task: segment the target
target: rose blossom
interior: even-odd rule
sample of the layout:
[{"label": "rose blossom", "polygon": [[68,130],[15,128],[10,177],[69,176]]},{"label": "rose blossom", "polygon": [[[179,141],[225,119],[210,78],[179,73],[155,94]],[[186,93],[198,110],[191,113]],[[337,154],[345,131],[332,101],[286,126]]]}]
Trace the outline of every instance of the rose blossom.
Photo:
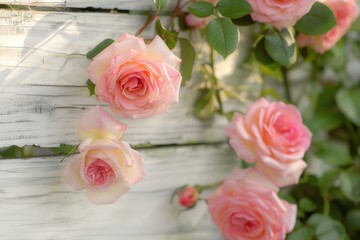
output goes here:
[{"label": "rose blossom", "polygon": [[278,198],[278,188],[270,182],[253,168],[246,169],[236,169],[231,173],[220,187],[208,198],[209,210],[212,218],[224,237],[229,240],[284,240],[287,232],[291,232],[295,224],[297,208],[295,204],[290,204]]},{"label": "rose blossom", "polygon": [[67,165],[64,172],[64,181],[70,185],[75,190],[80,190],[87,189],[87,195],[90,201],[95,204],[102,204],[111,203],[118,199],[121,195],[129,189],[130,185],[134,184],[141,180],[144,176],[143,159],[141,155],[130,147],[126,142],[117,139],[124,134],[126,126],[111,116],[100,107],[95,107],[82,117],[78,131],[80,136],[83,141],[79,147],[80,154],[76,155]]},{"label": "rose blossom", "polygon": [[290,27],[294,25],[304,15],[309,12],[315,0],[292,0],[288,1],[284,0],[247,0],[251,6],[253,10],[251,16],[254,21],[271,24],[275,27],[280,30],[284,28]]},{"label": "rose blossom", "polygon": [[265,175],[278,186],[284,186],[297,183],[300,176],[306,165],[302,159],[311,142],[311,132],[303,125],[301,115],[295,106],[279,102],[270,103],[266,99],[261,98],[250,105],[245,114],[235,113],[231,122],[226,131],[231,145],[239,157],[248,162],[252,163],[256,163],[256,167]]},{"label": "rose blossom", "polygon": [[125,118],[144,118],[166,112],[169,104],[173,104],[178,102],[181,79],[181,73],[174,68],[182,61],[172,53],[160,37],[156,36],[150,44],[146,45],[143,39],[127,34],[122,34],[120,38],[96,56],[88,67],[88,71],[90,79],[96,86],[95,90],[97,98],[109,104],[112,111]]},{"label": "rose blossom", "polygon": [[181,206],[188,208],[195,206],[197,202],[199,197],[199,193],[197,189],[195,187],[191,186],[186,186],[179,191],[177,195],[178,195],[178,201]]},{"label": "rose blossom", "polygon": [[308,46],[313,48],[317,52],[322,54],[333,47],[342,37],[350,28],[352,23],[356,20],[359,14],[359,10],[357,4],[355,0],[327,0],[323,2],[331,9],[335,16],[337,22],[336,26],[326,33],[322,35],[312,36],[306,35],[300,33],[297,38],[297,42],[299,47],[303,47]]}]

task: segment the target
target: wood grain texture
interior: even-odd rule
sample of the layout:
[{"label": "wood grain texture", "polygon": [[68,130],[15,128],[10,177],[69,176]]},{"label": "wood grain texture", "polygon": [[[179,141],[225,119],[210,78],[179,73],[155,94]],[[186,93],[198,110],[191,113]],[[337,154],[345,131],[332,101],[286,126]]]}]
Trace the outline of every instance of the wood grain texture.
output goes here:
[{"label": "wood grain texture", "polygon": [[[79,120],[84,112],[91,107],[100,104],[95,98],[89,98],[87,89],[83,87],[28,86],[22,86],[20,87],[5,87],[0,90],[0,146],[6,146],[15,145],[20,146],[33,144],[45,147],[53,146],[57,146],[61,143],[76,144],[80,141],[76,135],[76,130]],[[226,140],[224,129],[227,124],[227,120],[223,117],[218,117],[213,120],[203,122],[195,118],[192,111],[192,105],[196,95],[195,91],[183,89],[182,92],[180,102],[170,107],[169,113],[156,116],[152,118],[135,120],[121,120],[129,125],[125,136],[125,140],[132,144],[140,144],[144,143],[157,145],[162,144],[177,144],[193,142],[217,142]]]},{"label": "wood grain texture", "polygon": [[[115,8],[123,10],[144,10],[155,9],[155,6],[152,0],[6,0],[0,2],[0,3],[12,5],[16,4],[17,5],[41,6],[56,7],[66,7],[85,8],[89,7],[102,8]],[[167,9],[171,9],[176,5],[176,0],[170,0]]]},{"label": "wood grain texture", "polygon": [[[93,97],[89,99],[87,90],[84,86],[87,79],[86,69],[90,61],[80,54],[84,54],[102,40],[106,38],[116,38],[123,32],[133,33],[144,21],[143,17],[134,15],[118,14],[78,13],[53,13],[1,10],[0,15],[0,29],[2,33],[0,40],[0,147],[15,145],[21,146],[31,144],[39,145],[44,147],[57,146],[62,143],[77,144],[76,130],[77,122],[86,109],[101,103]],[[145,143],[158,144],[179,144],[191,142],[216,142],[226,140],[224,129],[227,123],[225,117],[217,117],[211,121],[203,122],[194,118],[192,105],[197,95],[197,90],[182,88],[180,103],[169,107],[170,113],[161,115],[149,119],[124,121],[129,124],[128,132],[125,139],[133,144]],[[153,36],[150,30],[143,36]]]},{"label": "wood grain texture", "polygon": [[201,203],[193,210],[184,213],[177,217],[175,204],[170,204],[171,193],[178,187],[184,184],[207,184],[220,180],[234,167],[236,158],[227,144],[208,146],[170,147],[144,150],[140,151],[144,157],[147,173],[146,177],[118,200],[115,204],[97,206],[88,202],[84,192],[73,192],[62,180],[62,173],[68,159],[63,164],[59,163],[60,157],[55,157],[9,160],[0,160],[0,239],[32,239],[36,240],[49,239],[77,239],[96,240],[103,239],[150,240],[187,239],[211,240],[221,239],[208,214],[206,204]]}]

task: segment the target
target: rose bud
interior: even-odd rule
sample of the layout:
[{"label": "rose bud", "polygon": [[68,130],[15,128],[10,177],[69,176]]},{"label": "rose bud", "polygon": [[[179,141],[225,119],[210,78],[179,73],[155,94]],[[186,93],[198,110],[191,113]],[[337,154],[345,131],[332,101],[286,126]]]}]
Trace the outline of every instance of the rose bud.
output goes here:
[{"label": "rose bud", "polygon": [[193,186],[188,186],[181,188],[177,193],[178,197],[178,201],[180,205],[186,208],[190,208],[196,205],[197,201],[198,201],[199,193],[197,189]]}]

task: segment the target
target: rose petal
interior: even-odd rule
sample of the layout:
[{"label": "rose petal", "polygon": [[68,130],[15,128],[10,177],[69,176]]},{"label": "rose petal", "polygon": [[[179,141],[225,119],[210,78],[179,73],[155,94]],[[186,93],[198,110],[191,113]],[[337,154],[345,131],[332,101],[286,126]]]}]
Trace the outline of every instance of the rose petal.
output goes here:
[{"label": "rose petal", "polygon": [[283,203],[287,209],[286,219],[285,222],[286,232],[288,233],[292,231],[295,226],[296,222],[297,210],[297,205],[295,204],[291,204],[285,201],[283,201]]},{"label": "rose petal", "polygon": [[167,46],[165,42],[157,35],[156,35],[152,42],[148,45],[148,59],[151,60],[160,60],[174,67],[176,67],[181,61],[181,59],[176,56]]},{"label": "rose petal", "polygon": [[302,160],[298,160],[285,164],[286,168],[285,171],[276,169],[274,168],[270,168],[266,165],[262,164],[258,164],[256,167],[260,171],[271,181],[276,185],[280,187],[296,184],[297,184],[302,173],[305,168],[306,168],[307,164]]},{"label": "rose petal", "polygon": [[[122,54],[129,52],[129,51],[134,52],[142,52],[146,50],[146,46],[142,38],[133,37],[127,34],[123,34],[120,38],[120,41],[115,42],[98,54],[89,65],[87,70],[91,81],[97,85],[104,74],[108,69],[111,61],[113,57]],[[128,55],[134,57],[134,54],[127,53]]]},{"label": "rose petal", "polygon": [[252,181],[252,184],[257,184],[261,186],[262,188],[266,188],[273,191],[277,193],[280,189],[270,181],[260,172],[255,168],[252,167],[244,169],[236,168],[226,177],[226,181],[231,180],[240,180],[245,179],[249,181]]},{"label": "rose petal", "polygon": [[113,117],[109,114],[103,109],[101,107],[97,106],[88,111],[81,119],[78,129],[78,133],[81,139],[84,140],[89,138],[96,139],[106,138],[107,139],[121,139],[125,132],[127,125],[122,123]]},{"label": "rose petal", "polygon": [[132,149],[131,150],[132,162],[131,166],[130,166],[124,163],[126,162],[121,162],[121,166],[123,173],[124,177],[130,184],[134,184],[140,181],[145,176],[144,161],[141,155],[136,151]]},{"label": "rose petal", "polygon": [[75,190],[81,190],[85,189],[87,185],[86,184],[82,179],[80,176],[80,166],[82,159],[80,155],[76,155],[76,156],[72,158],[65,168],[64,173],[64,182],[68,184]]},{"label": "rose petal", "polygon": [[91,81],[96,85],[97,85],[102,76],[106,71],[109,65],[114,52],[114,43],[113,43],[96,56],[93,60],[89,65],[87,69],[88,74]]},{"label": "rose petal", "polygon": [[122,180],[112,184],[107,189],[99,191],[100,190],[91,188],[87,189],[87,196],[90,201],[95,204],[109,204],[114,202],[123,194],[129,190],[129,184],[125,181]]}]

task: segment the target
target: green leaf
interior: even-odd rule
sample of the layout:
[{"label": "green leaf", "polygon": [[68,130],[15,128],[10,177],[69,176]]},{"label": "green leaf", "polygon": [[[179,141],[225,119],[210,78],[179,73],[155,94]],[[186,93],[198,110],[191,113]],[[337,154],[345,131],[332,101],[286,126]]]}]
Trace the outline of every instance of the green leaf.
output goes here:
[{"label": "green leaf", "polygon": [[326,143],[324,143],[316,152],[315,150],[315,155],[321,160],[331,165],[336,166],[345,166],[349,165],[353,163],[353,159],[351,156],[347,145],[341,142],[330,141]]},{"label": "green leaf", "polygon": [[220,13],[222,15],[229,18],[239,18],[249,14],[252,13],[252,9],[250,4],[245,0],[221,0],[217,5],[217,9]]},{"label": "green leaf", "polygon": [[157,19],[155,28],[156,32],[164,41],[170,49],[173,49],[175,46],[177,42],[177,38],[178,32],[167,30],[162,24],[160,20],[161,19]]},{"label": "green leaf", "polygon": [[286,29],[284,29],[280,31],[282,32],[275,32],[274,34],[270,34],[266,36],[265,37],[265,48],[270,57],[280,64],[284,66],[288,67],[294,63],[295,63],[296,59],[296,50],[295,39],[293,35],[293,33]]},{"label": "green leaf", "polygon": [[340,174],[340,169],[334,168],[336,169],[331,169],[327,171],[322,174],[319,180],[319,188],[324,192],[328,191],[332,186],[334,186],[335,181],[339,178]]},{"label": "green leaf", "polygon": [[299,202],[299,206],[300,210],[304,211],[305,212],[311,212],[315,210],[316,210],[317,206],[316,205],[311,199],[307,198],[301,198]]},{"label": "green leaf", "polygon": [[24,157],[24,155],[22,149],[22,148],[13,145],[13,146],[2,148],[1,147],[0,158],[8,159],[6,158],[19,158]]},{"label": "green leaf", "polygon": [[360,209],[351,209],[351,210],[347,212],[345,220],[346,220],[346,226],[350,229],[359,231],[360,229]]},{"label": "green leaf", "polygon": [[238,44],[239,39],[239,35],[238,30],[234,24],[229,19],[225,18],[216,18],[211,21],[208,25],[206,31],[207,36],[207,40],[212,48],[215,50],[225,58],[235,51]]},{"label": "green leaf", "polygon": [[358,17],[352,24],[350,30],[351,31],[360,31],[360,17]]},{"label": "green leaf", "polygon": [[154,4],[155,4],[158,11],[158,12],[164,9],[167,5],[169,1],[170,0],[153,0]]},{"label": "green leaf", "polygon": [[89,96],[95,95],[95,86],[96,86],[89,78],[86,83],[89,93]]},{"label": "green leaf", "polygon": [[265,88],[261,93],[262,96],[269,96],[276,100],[281,101],[286,101],[283,98],[275,89],[271,88]]},{"label": "green leaf", "polygon": [[104,40],[96,46],[95,47],[95,48],[86,53],[86,57],[89,59],[92,59],[106,48],[111,45],[114,41],[113,39],[106,39]]},{"label": "green leaf", "polygon": [[210,16],[213,13],[214,9],[214,5],[208,2],[194,2],[196,3],[192,3],[188,8],[188,11],[192,14],[197,17],[202,18]]},{"label": "green leaf", "polygon": [[64,154],[68,155],[74,152],[74,147],[76,150],[77,145],[75,146],[76,145],[61,144],[60,146],[52,149],[52,153],[57,155]]},{"label": "green leaf", "polygon": [[360,95],[360,89],[341,89],[337,92],[336,97],[336,101],[337,105],[343,114],[351,121],[359,126],[360,126],[360,105],[358,100]]},{"label": "green leaf", "polygon": [[273,66],[278,65],[270,56],[267,52],[265,48],[265,39],[263,36],[257,43],[255,46],[254,53],[255,58],[262,64],[266,66],[272,67]]},{"label": "green leaf", "polygon": [[217,111],[216,102],[217,102],[215,97],[212,91],[208,89],[206,89],[201,92],[195,103],[194,108],[194,115],[198,118],[202,120],[205,120],[210,118],[214,116],[215,112]]},{"label": "green leaf", "polygon": [[308,35],[320,35],[324,34],[334,27],[335,25],[336,27],[336,19],[332,11],[324,4],[319,2],[315,2],[312,7],[310,11],[299,20],[294,27],[297,31],[301,32]]},{"label": "green leaf", "polygon": [[255,23],[252,19],[250,15],[250,14],[244,16],[243,17],[232,19],[232,21],[235,25],[240,26],[247,26],[252,24]]},{"label": "green leaf", "polygon": [[346,52],[345,47],[346,47],[344,38],[338,41],[336,45],[331,48],[331,49],[321,56],[324,60],[324,65],[330,66],[332,68],[338,72],[343,71],[344,71],[345,68],[347,63],[348,55]]},{"label": "green leaf", "polygon": [[302,227],[294,231],[287,236],[286,240],[311,240],[313,239],[314,233],[312,229],[308,227]]},{"label": "green leaf", "polygon": [[315,213],[313,214],[308,218],[307,223],[310,226],[315,228],[316,226],[326,219],[329,219],[329,217],[319,213]]},{"label": "green leaf", "polygon": [[335,111],[324,110],[316,112],[315,113],[315,114],[311,120],[309,122],[312,129],[315,130],[320,129],[331,130],[336,128],[343,124],[345,119],[344,118],[342,114],[338,111]]},{"label": "green leaf", "polygon": [[182,77],[183,83],[191,79],[195,58],[196,55],[195,50],[189,40],[182,38],[179,39],[180,45],[180,57],[182,61],[180,65],[180,71],[182,75]]},{"label": "green leaf", "polygon": [[235,112],[236,111],[228,111],[230,112],[226,112],[224,115],[229,122],[231,121]]},{"label": "green leaf", "polygon": [[340,88],[340,85],[331,85],[329,86],[324,86],[324,88],[320,93],[318,96],[316,111],[320,111],[324,109],[327,109],[334,108],[334,106],[336,106],[335,100],[335,96],[337,92]]},{"label": "green leaf", "polygon": [[343,240],[347,239],[346,231],[344,227],[340,222],[330,219],[325,219],[325,221],[323,221],[317,225],[315,232],[316,235],[318,240]]},{"label": "green leaf", "polygon": [[348,199],[356,203],[360,203],[360,174],[352,170],[342,171],[340,178],[340,186],[343,192]]},{"label": "green leaf", "polygon": [[266,65],[260,64],[260,69],[261,73],[272,78],[273,78],[278,81],[282,83],[283,79],[283,77],[281,71],[279,67],[280,66],[279,64],[275,62],[274,65]]},{"label": "green leaf", "polygon": [[348,238],[346,231],[343,225],[339,222],[333,219],[328,216],[317,213],[315,213],[310,216],[307,222],[307,224],[311,227],[315,229],[315,233],[316,237],[317,240],[347,240]]}]

